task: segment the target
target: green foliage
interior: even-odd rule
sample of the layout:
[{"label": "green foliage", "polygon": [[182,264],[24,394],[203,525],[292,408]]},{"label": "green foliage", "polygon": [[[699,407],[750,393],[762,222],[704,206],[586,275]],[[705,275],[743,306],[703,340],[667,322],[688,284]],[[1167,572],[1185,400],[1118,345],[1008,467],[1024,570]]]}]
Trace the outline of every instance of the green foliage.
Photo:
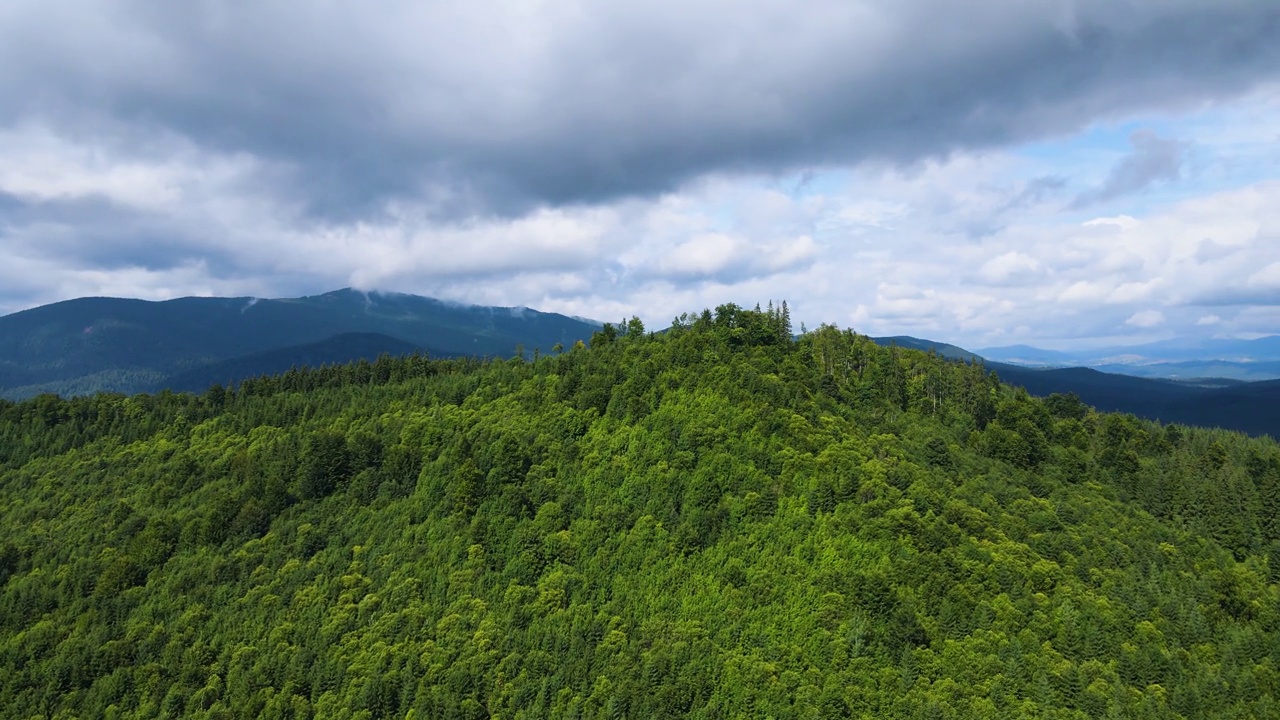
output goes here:
[{"label": "green foliage", "polygon": [[0,402],[0,487],[5,538],[0,538],[0,707],[11,717],[387,717],[450,718],[688,717],[907,718],[1276,717],[1280,682],[1280,448],[1270,441],[1096,413],[1069,396],[1040,400],[996,383],[981,366],[878,345],[828,325],[793,339],[785,305],[760,311],[728,306],[678,318],[669,331],[650,335],[636,319],[602,329],[588,346],[492,361],[404,358],[285,373],[203,393]]}]

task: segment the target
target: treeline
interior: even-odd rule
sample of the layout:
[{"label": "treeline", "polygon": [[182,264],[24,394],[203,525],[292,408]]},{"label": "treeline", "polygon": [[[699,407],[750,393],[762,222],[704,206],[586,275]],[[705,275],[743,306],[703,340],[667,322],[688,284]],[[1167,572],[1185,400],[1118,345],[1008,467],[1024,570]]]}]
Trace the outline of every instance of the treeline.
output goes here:
[{"label": "treeline", "polygon": [[998,384],[982,367],[893,348],[827,325],[794,339],[785,307],[750,310],[730,305],[679,318],[664,333],[648,333],[638,320],[604,327],[589,344],[545,355],[486,361],[405,358],[287,373],[197,395],[113,396],[0,404],[0,489],[6,533],[0,548],[0,706],[13,717],[683,717],[912,718],[1275,717],[1280,686],[1280,449],[1272,441],[1096,413],[1069,395],[1040,400]]}]

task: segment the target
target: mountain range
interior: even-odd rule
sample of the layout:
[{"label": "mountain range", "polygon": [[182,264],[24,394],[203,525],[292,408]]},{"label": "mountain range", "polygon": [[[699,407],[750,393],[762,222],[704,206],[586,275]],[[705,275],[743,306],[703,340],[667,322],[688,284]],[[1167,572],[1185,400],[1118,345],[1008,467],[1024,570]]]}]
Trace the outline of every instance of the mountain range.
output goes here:
[{"label": "mountain range", "polygon": [[[283,373],[293,367],[313,367],[419,353],[435,358],[528,354],[591,339],[601,323],[528,309],[463,305],[412,295],[344,289],[320,295],[287,299],[225,298],[184,298],[160,302],[106,298],[85,298],[52,304],[0,317],[0,398],[15,400],[50,392],[66,396],[108,392],[202,391],[215,384],[233,386],[250,377]],[[1026,388],[1031,394],[1073,393],[1098,410],[1128,412],[1144,418],[1280,436],[1280,380],[1242,381],[1234,371],[1212,379],[1190,368],[1248,366],[1255,375],[1280,364],[1280,337],[1251,340],[1169,341],[1124,349],[1074,353],[1017,346],[970,351],[953,345],[907,336],[873,338],[878,344],[930,351],[950,360],[981,363],[1007,383]],[[1188,381],[1136,376],[1174,367],[1185,367]],[[1111,358],[1099,368],[1086,366]]]},{"label": "mountain range", "polygon": [[1033,395],[1046,396],[1055,393],[1073,393],[1086,403],[1101,411],[1130,413],[1145,418],[1191,425],[1228,428],[1253,434],[1280,437],[1280,379],[1250,382],[1220,378],[1201,378],[1185,381],[1135,376],[1085,367],[1036,367],[996,361],[949,344],[906,336],[872,338],[877,344],[929,351],[952,360],[981,363],[1006,383],[1024,388]]},{"label": "mountain range", "polygon": [[531,352],[586,339],[601,326],[597,323],[524,308],[488,307],[457,304],[411,295],[344,289],[320,295],[288,299],[226,298],[183,298],[160,302],[107,298],[85,298],[56,303],[0,317],[0,397],[18,399],[46,392],[71,395],[102,391],[130,393],[175,389],[195,389],[285,370],[294,365],[314,366],[419,351],[435,356],[513,356],[521,346]]},{"label": "mountain range", "polygon": [[1017,345],[979,349],[974,352],[991,361],[1036,367],[1083,367],[1135,376],[1174,379],[1220,378],[1251,381],[1280,379],[1280,336],[1273,335],[1250,340],[1213,338],[1201,339],[1180,338],[1126,347],[1111,347],[1082,351],[1047,350],[1026,345]]}]

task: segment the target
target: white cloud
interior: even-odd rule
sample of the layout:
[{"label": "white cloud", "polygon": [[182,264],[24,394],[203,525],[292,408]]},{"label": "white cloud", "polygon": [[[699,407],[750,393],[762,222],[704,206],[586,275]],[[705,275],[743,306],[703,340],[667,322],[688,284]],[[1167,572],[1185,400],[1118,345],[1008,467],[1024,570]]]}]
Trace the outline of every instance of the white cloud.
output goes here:
[{"label": "white cloud", "polygon": [[[1012,163],[971,158],[933,167],[916,181],[934,186],[920,189],[910,177],[869,172],[851,182],[846,192],[864,202],[875,202],[883,192],[914,209],[892,231],[859,233],[840,244],[829,239],[820,267],[857,277],[847,282],[847,314],[860,328],[876,334],[892,334],[908,327],[975,347],[987,343],[1101,338],[1123,343],[1125,335],[1155,340],[1143,332],[1193,333],[1215,293],[1244,284],[1253,275],[1256,282],[1269,281],[1280,236],[1267,228],[1280,228],[1280,182],[1270,180],[1194,194],[1150,206],[1146,211],[1074,223],[1052,208],[1041,207],[979,240],[962,236],[937,216],[972,211],[953,196],[953,204],[936,203],[935,188],[961,176],[972,187],[1016,187],[1007,174]],[[1265,313],[1231,313],[1216,329],[1230,333],[1280,331]],[[1205,241],[1214,243],[1213,259],[1201,260]],[[1010,282],[1020,272],[1028,274],[1027,282]],[[1027,174],[1045,171],[1034,166],[1021,168]],[[919,209],[936,206],[933,216]],[[969,202],[988,203],[969,194]]]},{"label": "white cloud", "polygon": [[1125,324],[1140,328],[1151,328],[1163,324],[1166,319],[1162,312],[1153,310],[1147,310],[1136,313],[1127,320]]},{"label": "white cloud", "polygon": [[1108,288],[1101,283],[1081,280],[1073,283],[1058,295],[1058,300],[1065,302],[1081,302],[1090,303],[1102,300],[1109,295]]},{"label": "white cloud", "polygon": [[774,246],[773,251],[766,259],[767,266],[772,270],[779,271],[790,269],[811,261],[817,256],[819,249],[812,237],[807,234],[778,243]]},{"label": "white cloud", "polygon": [[740,259],[746,249],[744,242],[722,233],[705,233],[678,244],[666,257],[659,261],[658,268],[660,272],[678,275],[704,276],[711,275],[726,269],[733,262]]},{"label": "white cloud", "polygon": [[1113,304],[1129,304],[1147,298],[1164,283],[1160,277],[1143,282],[1126,282],[1114,289],[1107,297],[1106,302]]},{"label": "white cloud", "polygon": [[[1233,182],[1205,187],[1184,183],[1177,197],[1158,197],[1111,217],[1090,219],[1062,209],[1089,181],[1072,177],[1027,196],[1036,179],[1057,177],[1073,139],[1047,157],[1022,156],[1015,149],[966,152],[904,168],[872,164],[779,175],[722,173],[684,184],[671,193],[594,203],[545,205],[512,216],[488,213],[443,220],[432,212],[432,198],[397,201],[357,218],[315,218],[291,196],[262,192],[279,168],[254,156],[206,151],[165,136],[133,150],[24,129],[0,132],[0,147],[10,161],[0,168],[0,286],[9,292],[0,311],[81,295],[107,294],[154,298],[191,294],[276,296],[318,292],[345,285],[415,292],[479,303],[528,306],[609,320],[636,314],[656,328],[683,312],[719,304],[788,299],[797,322],[841,321],[873,334],[917,334],[977,347],[994,342],[1079,342],[1211,331],[1219,334],[1280,333],[1280,316],[1266,306],[1280,286],[1280,180],[1232,175]],[[104,200],[123,215],[107,217],[65,209]],[[1169,134],[1192,137],[1198,149],[1214,146],[1177,127]]]},{"label": "white cloud", "polygon": [[985,281],[994,285],[1007,284],[1013,282],[1031,282],[1041,273],[1042,267],[1038,261],[1022,252],[1010,251],[986,261],[979,270],[978,275]]},{"label": "white cloud", "polygon": [[[1280,290],[1280,262],[1274,262],[1249,276],[1247,281],[1247,285],[1256,287],[1260,287]],[[1276,249],[1280,252],[1280,247]]]},{"label": "white cloud", "polygon": [[208,200],[210,191],[222,192],[264,170],[264,165],[248,155],[207,153],[176,136],[163,133],[153,136],[132,152],[123,152],[119,147],[90,138],[79,140],[60,136],[45,128],[30,123],[10,128],[0,127],[0,154],[5,160],[0,165],[0,192],[31,202],[72,201],[99,198],[143,211],[162,211],[174,209],[180,204]]},{"label": "white cloud", "polygon": [[1100,228],[1104,228],[1114,232],[1133,228],[1139,224],[1138,220],[1127,215],[1122,215],[1113,217],[1096,218],[1092,220],[1082,223],[1082,227]]}]

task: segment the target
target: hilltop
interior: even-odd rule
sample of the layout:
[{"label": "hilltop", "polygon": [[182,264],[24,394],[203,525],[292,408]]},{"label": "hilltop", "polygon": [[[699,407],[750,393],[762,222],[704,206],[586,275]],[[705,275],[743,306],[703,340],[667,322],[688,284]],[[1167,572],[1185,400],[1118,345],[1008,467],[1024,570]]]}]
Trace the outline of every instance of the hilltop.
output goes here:
[{"label": "hilltop", "polygon": [[1280,661],[1280,448],[1272,441],[1098,413],[1067,394],[1038,399],[994,380],[980,365],[945,360],[826,326],[794,339],[784,317],[724,305],[651,335],[639,321],[601,328],[583,348],[509,360],[390,358],[250,380],[233,391],[0,402],[0,487],[6,536],[0,545],[0,704],[13,716],[370,717],[644,717],[911,718],[1276,717]]}]

